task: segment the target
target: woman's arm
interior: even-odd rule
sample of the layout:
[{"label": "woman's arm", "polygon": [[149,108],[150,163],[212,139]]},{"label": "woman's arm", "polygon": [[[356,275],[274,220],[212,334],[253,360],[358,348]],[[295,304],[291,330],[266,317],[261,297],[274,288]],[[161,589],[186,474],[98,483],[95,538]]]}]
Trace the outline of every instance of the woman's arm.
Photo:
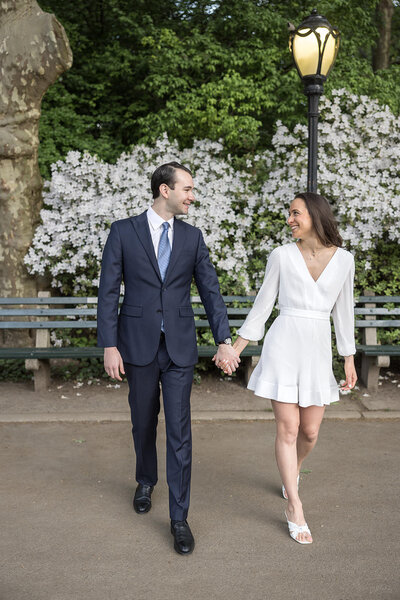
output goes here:
[{"label": "woman's arm", "polygon": [[[245,321],[237,333],[239,335],[233,345],[233,349],[240,355],[250,340],[256,341],[261,339],[264,335],[266,322],[271,313],[277,297],[279,289],[280,266],[279,253],[279,248],[275,248],[270,255],[266,267],[263,283],[255,299],[253,306],[249,312]],[[232,370],[224,368],[223,364],[215,362],[217,366],[222,368],[225,373],[230,375]]]},{"label": "woman's arm", "polygon": [[271,313],[275,303],[279,291],[280,271],[280,247],[273,249],[270,255],[267,262],[263,283],[255,299],[253,306],[249,312],[243,324],[237,332],[238,336],[245,340],[257,341],[263,338],[265,331],[265,324]]},{"label": "woman's arm", "polygon": [[344,357],[345,382],[341,389],[343,392],[354,388],[357,380],[357,375],[354,364],[354,355],[356,351],[354,335],[354,299],[353,295],[354,279],[354,259],[350,269],[334,307],[332,313],[334,323],[338,353]]},{"label": "woman's arm", "polygon": [[242,338],[239,334],[238,336],[234,343],[233,342],[233,347],[237,352],[240,355],[243,350],[245,349],[249,342],[249,340]]}]

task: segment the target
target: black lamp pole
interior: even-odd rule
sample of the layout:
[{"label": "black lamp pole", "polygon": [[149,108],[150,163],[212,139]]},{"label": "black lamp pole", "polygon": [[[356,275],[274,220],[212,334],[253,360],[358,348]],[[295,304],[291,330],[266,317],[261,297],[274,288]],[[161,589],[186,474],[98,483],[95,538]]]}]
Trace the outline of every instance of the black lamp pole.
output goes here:
[{"label": "black lamp pole", "polygon": [[305,83],[304,93],[308,96],[308,161],[307,184],[307,192],[317,192],[317,176],[318,170],[317,166],[318,160],[318,120],[319,114],[318,109],[319,99],[323,92],[323,87],[322,83],[312,82],[310,81]]},{"label": "black lamp pole", "polygon": [[297,70],[304,84],[304,92],[308,98],[308,161],[307,192],[317,192],[317,183],[318,133],[318,120],[319,114],[318,109],[319,99],[323,92],[323,85],[335,61],[338,49],[340,36],[339,32],[331,26],[325,17],[319,15],[315,8],[310,15],[296,29],[292,26],[292,31],[289,44]]}]

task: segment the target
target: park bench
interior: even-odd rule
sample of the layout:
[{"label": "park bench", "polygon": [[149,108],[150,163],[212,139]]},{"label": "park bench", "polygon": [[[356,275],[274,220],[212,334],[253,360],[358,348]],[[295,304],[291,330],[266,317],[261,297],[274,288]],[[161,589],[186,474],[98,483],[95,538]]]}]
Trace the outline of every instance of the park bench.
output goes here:
[{"label": "park bench", "polygon": [[[360,378],[369,391],[374,391],[378,390],[380,369],[382,367],[389,367],[390,363],[390,357],[400,356],[400,345],[379,344],[377,338],[377,328],[400,328],[400,319],[396,318],[400,313],[400,296],[375,296],[373,292],[369,290],[364,290],[364,296],[360,296],[357,300],[357,305],[362,304],[362,307],[356,305],[355,312],[355,326],[362,330],[362,344],[357,345],[357,351],[362,355],[361,360],[361,369]],[[382,306],[386,304],[393,305],[397,305],[390,308]]]},{"label": "park bench", "polygon": [[[35,391],[45,391],[50,383],[50,359],[103,358],[103,349],[95,346],[84,347],[68,346],[52,346],[50,342],[50,330],[69,329],[96,329],[97,297],[50,297],[50,292],[39,292],[38,298],[0,298],[0,329],[18,330],[35,330],[35,347],[0,347],[0,359],[25,359],[25,368],[34,372],[34,383]],[[227,308],[230,327],[240,327],[254,302],[254,296],[223,296]],[[248,345],[241,356],[241,369],[247,381],[256,363],[255,359],[261,354],[261,346],[256,343]],[[200,297],[194,295],[191,299],[195,316],[196,329],[210,329],[204,309],[201,305]],[[197,346],[199,357],[213,357],[216,351],[215,344]]]},{"label": "park bench", "polygon": [[[34,383],[36,391],[42,391],[48,388],[50,380],[50,371],[49,360],[56,358],[70,359],[89,358],[101,358],[104,350],[95,346],[85,347],[68,346],[62,347],[50,346],[50,330],[96,328],[96,310],[97,298],[75,297],[50,297],[49,292],[39,292],[38,298],[0,298],[0,329],[23,329],[35,330],[35,347],[0,347],[0,359],[25,359],[26,369],[34,371]],[[355,310],[356,326],[363,331],[363,343],[357,346],[357,351],[362,354],[361,379],[370,390],[377,390],[380,368],[389,366],[391,356],[400,356],[400,345],[379,345],[377,341],[377,328],[400,327],[400,320],[392,318],[400,314],[399,306],[392,308],[382,307],[383,304],[400,304],[400,297],[375,297],[371,292],[364,296],[358,298]],[[223,296],[227,308],[230,327],[240,327],[254,302],[254,296]],[[250,343],[243,352],[241,368],[246,382],[258,361],[262,347],[260,343]],[[192,299],[196,328],[210,329],[199,297],[195,295]],[[199,357],[212,357],[215,352],[215,344],[198,346]],[[385,320],[377,320],[376,316],[386,316]],[[381,304],[377,309],[376,304]]]}]

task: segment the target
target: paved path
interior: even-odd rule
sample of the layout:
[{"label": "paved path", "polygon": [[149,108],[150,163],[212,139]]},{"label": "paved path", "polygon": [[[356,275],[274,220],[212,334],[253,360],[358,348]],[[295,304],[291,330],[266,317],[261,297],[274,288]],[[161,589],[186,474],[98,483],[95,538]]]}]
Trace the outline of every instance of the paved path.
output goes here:
[{"label": "paved path", "polygon": [[313,546],[301,546],[290,540],[283,514],[285,502],[279,495],[280,482],[274,458],[274,423],[269,401],[258,398],[233,381],[206,380],[194,387],[192,399],[194,452],[191,508],[189,520],[197,540],[194,555],[180,558],[173,550],[168,524],[168,494],[165,479],[165,432],[161,424],[158,438],[160,475],[150,515],[136,516],[131,505],[135,485],[126,383],[117,388],[99,384],[55,384],[47,394],[34,394],[30,384],[0,383],[0,520],[0,600],[286,600],[290,598],[314,600],[400,600],[398,558],[400,551],[398,520],[399,475],[400,389],[395,376],[385,373],[379,393],[366,395],[366,390],[358,390],[327,409],[319,442],[301,477],[301,495],[314,540]]},{"label": "paved path", "polygon": [[[32,383],[15,384],[0,382],[0,423],[47,422],[129,422],[130,418],[127,400],[128,388],[127,383],[109,384],[95,380],[89,385],[70,382],[54,383],[49,391],[43,394],[34,394]],[[270,401],[256,396],[235,380],[229,381],[213,377],[203,378],[202,384],[193,386],[192,397],[192,418],[193,422],[208,421],[267,421],[274,420]],[[379,392],[369,393],[364,389],[357,389],[349,395],[342,396],[339,402],[328,407],[325,413],[325,420],[400,420],[400,373],[396,374],[387,369],[383,375]]]},{"label": "paved path", "polygon": [[289,538],[283,515],[285,501],[279,496],[279,478],[274,459],[274,422],[195,423],[193,427],[194,451],[191,512],[188,518],[196,537],[196,551],[189,557],[180,557],[173,551],[167,516],[167,489],[165,479],[165,434],[161,426],[159,437],[160,479],[153,496],[153,509],[148,515],[136,516],[131,505],[134,486],[130,431],[127,423],[92,423],[0,424],[1,495],[0,600],[285,600],[289,598],[317,600],[396,600],[400,599],[398,504],[400,451],[398,422],[360,421],[326,421],[322,427],[320,439],[300,483],[303,502],[315,542],[310,546],[300,546]]}]

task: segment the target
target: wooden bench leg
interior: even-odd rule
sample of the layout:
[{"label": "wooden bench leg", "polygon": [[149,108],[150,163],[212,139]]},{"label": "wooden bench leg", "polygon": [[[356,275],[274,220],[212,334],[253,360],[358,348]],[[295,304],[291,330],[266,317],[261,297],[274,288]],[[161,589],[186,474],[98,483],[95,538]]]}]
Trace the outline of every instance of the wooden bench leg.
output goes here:
[{"label": "wooden bench leg", "polygon": [[39,360],[39,369],[34,372],[34,388],[35,392],[39,392],[39,393],[47,391],[50,386],[50,360]]},{"label": "wooden bench leg", "polygon": [[242,358],[241,361],[242,366],[244,375],[244,380],[247,387],[251,375],[258,363],[261,357],[257,356],[248,356]]},{"label": "wooden bench leg", "polygon": [[[28,359],[25,363],[26,368],[34,371],[34,391],[40,393],[47,391],[50,385],[50,361],[47,359]],[[47,329],[36,329],[36,342],[35,344],[36,348],[50,348],[50,331]],[[44,291],[38,291],[38,298],[50,298],[50,292]],[[44,308],[49,308],[49,305],[40,305]]]},{"label": "wooden bench leg", "polygon": [[34,371],[34,391],[40,393],[47,391],[50,386],[50,361],[46,359],[39,360],[37,359],[26,359],[25,364],[25,369]]},{"label": "wooden bench leg", "polygon": [[390,367],[390,356],[381,356],[375,357],[371,356],[367,356],[363,354],[362,358],[361,371],[361,379],[362,383],[366,386],[368,390],[374,392],[378,391],[379,381],[380,367]]}]

